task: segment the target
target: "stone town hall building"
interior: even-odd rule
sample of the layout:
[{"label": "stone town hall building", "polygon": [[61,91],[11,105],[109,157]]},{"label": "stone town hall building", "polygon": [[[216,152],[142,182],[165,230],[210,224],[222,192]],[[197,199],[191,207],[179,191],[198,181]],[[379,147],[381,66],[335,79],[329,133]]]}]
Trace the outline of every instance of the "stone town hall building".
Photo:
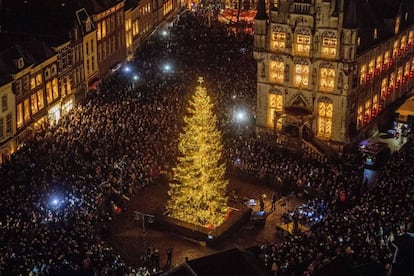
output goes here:
[{"label": "stone town hall building", "polygon": [[277,134],[286,133],[293,137],[299,137],[304,143],[316,141],[320,144],[329,145],[340,151],[345,144],[356,141],[384,127],[393,120],[394,106],[408,97],[413,84],[414,64],[413,54],[414,42],[414,1],[410,0],[271,0],[267,5],[264,0],[259,0],[255,23],[254,56],[257,61],[257,100],[256,121],[258,126],[274,130]]}]

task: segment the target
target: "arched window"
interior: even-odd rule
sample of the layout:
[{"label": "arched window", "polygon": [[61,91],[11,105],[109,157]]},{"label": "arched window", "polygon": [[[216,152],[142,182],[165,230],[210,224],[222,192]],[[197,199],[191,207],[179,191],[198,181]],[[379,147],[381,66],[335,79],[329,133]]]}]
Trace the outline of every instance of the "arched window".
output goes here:
[{"label": "arched window", "polygon": [[284,80],[285,70],[285,65],[283,59],[283,58],[278,57],[274,57],[272,56],[270,61],[269,62],[270,71],[269,78],[270,76],[270,81],[274,83],[283,84]]},{"label": "arched window", "polygon": [[333,104],[331,99],[324,97],[318,101],[318,134],[317,134],[319,137],[328,138],[332,135],[332,128],[333,108]]},{"label": "arched window", "polygon": [[295,35],[295,54],[298,55],[305,56],[309,56],[310,52],[311,37],[311,33],[310,30],[306,29],[300,29]]},{"label": "arched window", "polygon": [[271,127],[275,127],[275,123],[278,130],[279,129],[280,130],[282,125],[281,120],[277,122],[275,122],[275,118],[276,112],[280,112],[283,111],[283,96],[280,90],[276,89],[270,89],[268,93],[268,126]]},{"label": "arched window", "polygon": [[327,58],[335,58],[337,53],[337,41],[336,34],[333,32],[325,32],[323,33],[322,34],[322,39],[321,44],[322,42],[321,49],[321,56]]},{"label": "arched window", "polygon": [[271,46],[270,44],[272,50],[277,50],[282,51],[285,49],[286,45],[286,32],[282,27],[278,26],[274,26],[272,29],[271,44]]},{"label": "arched window", "polygon": [[294,76],[294,84],[296,87],[303,88],[307,88],[309,83],[309,73],[310,67],[309,69],[309,64],[306,60],[302,59],[300,59],[295,61]]},{"label": "arched window", "polygon": [[321,64],[320,69],[319,86],[321,91],[331,92],[334,90],[335,86],[335,70],[333,64],[329,63],[325,63]]}]

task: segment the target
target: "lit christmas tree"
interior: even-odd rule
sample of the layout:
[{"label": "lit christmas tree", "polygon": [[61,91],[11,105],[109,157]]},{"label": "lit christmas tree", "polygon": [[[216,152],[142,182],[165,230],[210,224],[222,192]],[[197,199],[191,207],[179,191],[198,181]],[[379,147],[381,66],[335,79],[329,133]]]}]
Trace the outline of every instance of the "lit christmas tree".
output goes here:
[{"label": "lit christmas tree", "polygon": [[190,101],[190,105],[188,109],[188,115],[184,117],[185,126],[179,137],[179,149],[180,155],[177,159],[177,164],[173,171],[173,180],[170,184],[169,194],[170,198],[166,207],[170,217],[205,227],[214,227],[219,225],[223,222],[228,210],[226,191],[228,180],[225,179],[226,166],[222,159],[222,151],[223,149],[221,132],[217,128],[217,117],[212,113],[213,105],[210,98],[207,94],[206,88],[202,86],[203,80],[200,76],[199,81],[200,85],[196,89],[195,93]]}]

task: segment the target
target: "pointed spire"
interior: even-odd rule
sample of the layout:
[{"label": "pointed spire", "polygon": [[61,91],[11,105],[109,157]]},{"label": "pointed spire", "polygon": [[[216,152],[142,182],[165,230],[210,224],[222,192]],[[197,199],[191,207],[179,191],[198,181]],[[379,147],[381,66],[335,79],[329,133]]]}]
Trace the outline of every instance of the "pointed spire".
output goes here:
[{"label": "pointed spire", "polygon": [[257,5],[257,13],[255,17],[255,20],[266,20],[268,17],[266,13],[266,11],[265,0],[258,0]]},{"label": "pointed spire", "polygon": [[345,28],[349,28],[352,29],[357,27],[357,5],[356,0],[349,0],[348,2],[348,6],[345,13],[344,17],[344,21],[343,25]]}]

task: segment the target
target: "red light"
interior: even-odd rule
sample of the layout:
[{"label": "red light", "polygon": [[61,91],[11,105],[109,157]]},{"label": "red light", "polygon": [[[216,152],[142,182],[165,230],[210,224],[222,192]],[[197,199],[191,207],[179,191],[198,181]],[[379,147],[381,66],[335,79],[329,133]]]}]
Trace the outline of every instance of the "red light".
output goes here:
[{"label": "red light", "polygon": [[392,57],[389,61],[389,66],[392,66],[393,65],[393,61]]},{"label": "red light", "polygon": [[380,71],[379,68],[376,68],[374,74],[376,76],[378,76]]},{"label": "red light", "polygon": [[389,96],[391,94],[393,87],[391,86],[387,88],[387,96]]},{"label": "red light", "polygon": [[406,83],[408,78],[406,77],[408,76],[403,76],[402,83],[405,84]]},{"label": "red light", "polygon": [[400,47],[398,50],[398,56],[401,56],[402,52],[402,49]]},{"label": "red light", "polygon": [[386,70],[387,64],[383,63],[385,64],[382,64],[382,70]]},{"label": "red light", "polygon": [[414,71],[412,70],[410,70],[409,75],[410,78],[413,78],[414,76]]},{"label": "red light", "polygon": [[397,88],[395,89],[399,89],[400,85],[400,80],[396,81],[395,87]]}]

